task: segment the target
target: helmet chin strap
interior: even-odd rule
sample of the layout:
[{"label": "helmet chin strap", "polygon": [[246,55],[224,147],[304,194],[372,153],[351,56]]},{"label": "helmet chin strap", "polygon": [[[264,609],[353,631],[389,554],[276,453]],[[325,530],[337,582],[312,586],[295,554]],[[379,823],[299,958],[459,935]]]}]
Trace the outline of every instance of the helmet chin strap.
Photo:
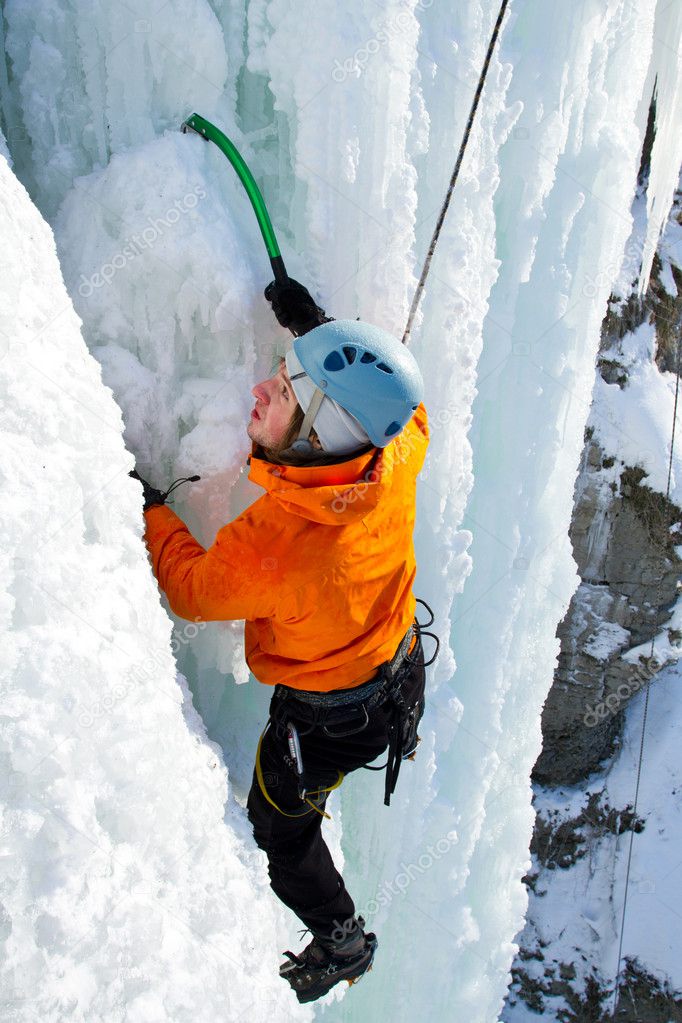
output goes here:
[{"label": "helmet chin strap", "polygon": [[325,396],[325,392],[321,388],[316,387],[300,428],[298,438],[292,443],[291,448],[294,451],[306,454],[312,452],[313,446],[310,441],[309,436],[323,400]]}]

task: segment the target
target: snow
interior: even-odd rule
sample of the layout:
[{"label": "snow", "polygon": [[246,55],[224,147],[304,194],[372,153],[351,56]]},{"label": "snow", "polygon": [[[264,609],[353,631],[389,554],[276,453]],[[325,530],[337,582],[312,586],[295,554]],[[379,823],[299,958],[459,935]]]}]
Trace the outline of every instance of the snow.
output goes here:
[{"label": "snow", "polygon": [[665,665],[682,658],[682,649],[678,639],[671,639],[671,633],[682,635],[682,599],[678,598],[664,628],[655,634],[652,640],[631,648],[623,655],[623,659],[635,665],[650,659],[659,665]]},{"label": "snow", "polygon": [[611,656],[626,646],[630,638],[630,632],[614,622],[602,621],[596,631],[591,635],[583,646],[583,651],[590,656],[600,661],[608,661]]},{"label": "snow", "polygon": [[[592,419],[595,440],[609,453],[617,451],[620,459],[629,467],[642,467],[646,474],[641,483],[665,495],[666,490],[675,394],[675,374],[661,373],[650,357],[655,339],[654,326],[646,321],[635,331],[629,333],[623,338],[618,355],[628,375],[625,387],[607,383],[598,375],[595,381]],[[673,465],[670,493],[671,501],[682,505],[682,458],[676,453]]]},{"label": "snow", "polygon": [[667,294],[673,297],[676,297],[678,293],[676,284],[671,270],[670,261],[666,261],[661,272],[660,277],[661,282]]},{"label": "snow", "polygon": [[[663,983],[667,978],[678,991],[682,986],[679,950],[679,920],[682,915],[682,898],[680,846],[682,842],[682,771],[679,760],[679,734],[682,726],[680,692],[682,675],[679,664],[664,669],[650,686],[637,814],[644,822],[644,828],[634,837],[622,955],[637,960]],[[631,831],[615,836],[598,827],[584,829],[583,855],[568,868],[542,869],[534,888],[542,913],[533,913],[534,925],[528,924],[523,936],[526,947],[542,945],[545,961],[526,960],[524,966],[542,978],[549,962],[573,964],[577,970],[576,989],[597,963],[602,984],[614,988]],[[621,749],[604,776],[597,773],[579,787],[550,791],[536,786],[536,809],[544,816],[559,808],[554,824],[576,817],[586,805],[590,795],[602,793],[599,804],[620,810],[633,806],[642,732],[645,691],[637,694],[628,705]],[[508,1023],[529,1023],[539,1017],[521,1002],[503,1014]],[[567,1009],[563,999],[546,996],[542,1018],[555,1019],[560,1008]],[[602,1007],[612,1010],[612,999]]]},{"label": "snow", "polygon": [[[627,331],[607,356],[617,359],[624,372],[623,386],[608,383],[596,373],[590,418],[594,438],[608,455],[616,452],[619,466],[638,467],[645,471],[641,484],[663,495],[668,493],[668,473],[670,469],[669,499],[678,506],[682,504],[682,452],[677,438],[670,454],[675,406],[676,374],[659,370],[655,357],[657,347],[656,326],[650,318],[634,330]],[[651,640],[630,649],[622,656],[633,664],[652,658],[659,664],[674,662],[682,656],[682,647],[669,635],[682,627],[682,599],[678,599],[663,628]],[[669,295],[677,295],[671,267],[682,267],[681,231],[675,206],[662,233],[659,249],[661,256],[661,279]],[[636,245],[647,228],[641,217],[642,203],[640,198],[635,203],[634,227],[630,242]],[[611,625],[610,630],[625,631]],[[614,634],[617,649],[619,637]],[[678,532],[675,524],[670,532]],[[679,425],[679,417],[676,423],[676,436]],[[676,547],[678,557],[682,548]]]},{"label": "snow", "polygon": [[[661,372],[654,359],[656,351],[656,326],[650,316],[634,330],[627,331],[607,354],[607,358],[617,361],[623,370],[623,384],[606,382],[598,372],[595,378],[590,419],[595,439],[608,454],[616,454],[620,462],[630,467],[640,467],[645,473],[642,484],[664,495],[667,489],[676,381],[674,372]],[[640,277],[637,268],[645,260],[652,231],[645,217],[645,202],[639,190],[633,206],[633,226],[619,275],[616,293],[620,299],[625,298]],[[677,289],[670,266],[682,267],[682,227],[678,222],[678,214],[674,211],[669,217],[662,232],[658,251],[661,262],[660,280],[669,296],[677,296]],[[682,456],[676,443],[673,455],[670,483],[670,499],[678,505],[682,504]]]},{"label": "snow", "polygon": [[[655,206],[636,214],[657,237],[682,158],[678,89],[680,18],[660,0],[586,0],[579,12],[512,0],[413,332],[412,349],[424,371],[433,439],[419,486],[416,593],[433,606],[442,654],[429,671],[429,703],[417,759],[404,767],[390,810],[382,806],[383,777],[358,771],[332,800],[331,844],[357,905],[381,940],[374,970],[347,998],[337,990],[325,1005],[302,1009],[276,974],[279,950],[299,947],[295,920],[271,895],[243,810],[269,694],[246,671],[240,623],[176,624],[163,612],[142,546],[138,487],[125,475],[134,458],[155,485],[195,472],[202,481],[179,492],[175,507],[203,544],[260,493],[244,475],[250,389],[288,344],[261,295],[271,273],[254,216],[233,171],[215,147],[177,129],[193,109],[219,124],[235,141],[263,190],[291,276],[306,283],[330,315],[365,319],[400,334],[455,157],[499,3],[488,0],[448,6],[423,0],[384,0],[378,4],[276,0],[218,5],[138,0],[134,10],[67,0],[46,5],[6,0],[4,15],[11,77],[0,81],[3,118],[16,172],[53,228],[68,297],[59,277],[49,232],[3,164],[7,227],[24,247],[4,246],[3,329],[24,358],[0,363],[9,408],[21,426],[2,435],[17,478],[6,488],[9,643],[7,740],[17,783],[9,802],[8,838],[22,868],[2,887],[7,935],[3,965],[18,1013],[57,1019],[67,1003],[70,1018],[140,1020],[206,1018],[407,1019],[418,1005],[430,1018],[488,1023],[499,1016],[527,900],[523,884],[533,819],[529,775],[540,748],[540,715],[558,652],[555,631],[577,582],[567,532],[601,322],[635,223],[631,210],[654,72],[662,116],[650,173]],[[613,432],[637,396],[647,473],[659,485],[670,383],[657,381],[654,401],[634,373],[626,410],[615,392],[603,395],[603,430]],[[116,696],[128,664],[148,664],[131,690]],[[64,699],[94,719],[83,737]]]},{"label": "snow", "polygon": [[[623,956],[636,956],[659,975],[668,976],[678,991],[682,986],[682,972],[679,954],[679,920],[682,913],[682,893],[679,850],[682,839],[682,778],[679,759],[680,709],[680,688],[682,681],[679,666],[672,666],[657,676],[651,687],[645,735],[644,757],[637,810],[646,822],[644,831],[635,837],[623,950]],[[622,753],[607,780],[609,798],[614,806],[623,806],[634,801],[634,787],[643,720],[644,694],[639,694],[628,710]],[[616,896],[619,901],[624,888],[626,839],[624,835],[618,843],[616,870]],[[609,957],[614,965],[616,956]]]}]

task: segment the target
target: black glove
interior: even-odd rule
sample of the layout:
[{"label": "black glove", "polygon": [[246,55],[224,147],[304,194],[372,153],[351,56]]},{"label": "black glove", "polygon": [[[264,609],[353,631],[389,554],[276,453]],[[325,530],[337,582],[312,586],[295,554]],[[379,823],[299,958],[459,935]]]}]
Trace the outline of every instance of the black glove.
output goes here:
[{"label": "black glove", "polygon": [[155,505],[164,505],[166,495],[151,486],[147,481],[140,477],[136,470],[129,471],[129,476],[141,482],[143,489],[143,512]]},{"label": "black glove", "polygon": [[326,316],[325,310],[317,305],[307,289],[294,279],[289,278],[281,284],[273,280],[265,289],[264,294],[266,299],[271,303],[273,311],[280,325],[291,330],[298,336],[304,334],[325,322],[329,322],[334,318]]},{"label": "black glove", "polygon": [[153,487],[137,473],[137,469],[129,472],[129,476],[141,482],[143,489],[143,512],[156,505],[163,505],[171,492],[184,482],[195,482],[200,480],[200,476],[196,475],[191,477],[176,480],[164,494]]}]

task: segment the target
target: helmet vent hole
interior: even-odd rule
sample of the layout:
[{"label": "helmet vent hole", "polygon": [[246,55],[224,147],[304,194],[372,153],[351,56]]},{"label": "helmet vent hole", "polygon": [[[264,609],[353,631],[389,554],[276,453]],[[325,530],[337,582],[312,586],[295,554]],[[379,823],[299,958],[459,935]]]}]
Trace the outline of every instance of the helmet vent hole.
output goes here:
[{"label": "helmet vent hole", "polygon": [[334,350],[328,354],[323,363],[324,369],[330,372],[338,371],[345,368],[345,364],[341,356],[338,351]]},{"label": "helmet vent hole", "polygon": [[355,348],[351,346],[344,346],[343,351],[349,365],[352,365],[355,360],[357,352]]},{"label": "helmet vent hole", "polygon": [[369,352],[364,352],[360,360],[361,363],[372,363],[376,361],[376,357]]},{"label": "helmet vent hole", "polygon": [[397,433],[401,430],[401,425],[394,421],[386,428],[385,433],[386,437],[392,436]]},{"label": "helmet vent hole", "polygon": [[388,374],[392,374],[393,370],[389,366],[382,362],[377,362],[377,368]]}]

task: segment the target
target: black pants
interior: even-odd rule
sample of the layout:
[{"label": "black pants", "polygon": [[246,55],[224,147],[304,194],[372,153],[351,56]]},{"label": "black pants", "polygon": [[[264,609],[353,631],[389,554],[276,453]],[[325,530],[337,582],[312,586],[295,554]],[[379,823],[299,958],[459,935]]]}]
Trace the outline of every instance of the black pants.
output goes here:
[{"label": "black pants", "polygon": [[[344,775],[374,761],[387,747],[392,714],[390,702],[385,700],[368,710],[368,723],[362,731],[346,736],[332,737],[323,730],[325,725],[331,731],[348,731],[365,720],[358,708],[330,708],[311,728],[312,712],[298,701],[288,699],[284,708],[274,695],[270,707],[270,725],[262,740],[260,758],[264,784],[269,796],[283,813],[279,812],[263,795],[255,770],[247,804],[256,842],[268,855],[270,883],[275,893],[313,933],[325,936],[341,935],[355,912],[355,907],[321,834],[322,814],[300,800],[298,779],[289,758],[285,722],[291,719],[299,732],[307,790],[332,786],[342,771]],[[408,702],[424,694],[425,670],[420,636],[397,674],[403,696]],[[327,795],[323,793],[313,801],[323,810]]]}]

